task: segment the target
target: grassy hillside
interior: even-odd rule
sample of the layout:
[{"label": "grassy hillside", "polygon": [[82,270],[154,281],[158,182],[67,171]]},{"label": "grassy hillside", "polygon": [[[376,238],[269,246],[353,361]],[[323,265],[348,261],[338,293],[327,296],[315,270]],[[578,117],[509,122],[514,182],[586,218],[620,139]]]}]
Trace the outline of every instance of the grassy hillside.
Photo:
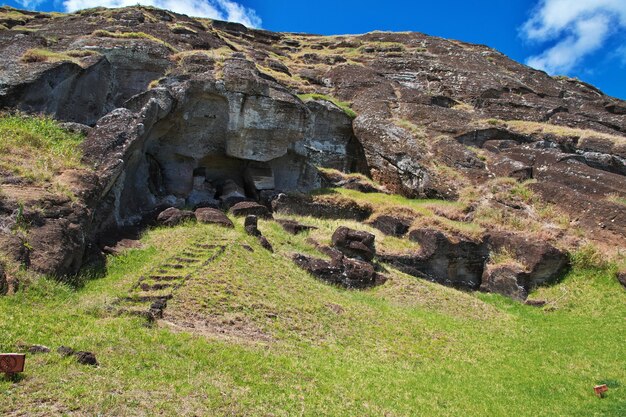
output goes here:
[{"label": "grassy hillside", "polygon": [[[151,229],[142,240],[144,247],[109,259],[108,273],[77,290],[44,278],[13,297],[0,298],[0,351],[15,351],[21,344],[44,344],[54,349],[50,354],[29,355],[25,374],[19,382],[0,381],[0,415],[90,415],[403,416],[427,415],[518,416],[616,416],[626,414],[625,319],[624,291],[608,269],[584,268],[582,260],[561,284],[533,295],[550,301],[544,309],[525,306],[496,295],[463,293],[388,270],[389,282],[368,291],[347,291],[323,284],[296,268],[287,256],[293,252],[316,253],[303,236],[286,235],[275,223],[261,221],[260,228],[277,250],[273,255],[244,233],[240,219],[235,230],[189,224],[172,229]],[[150,327],[143,318],[119,314],[117,300],[128,296],[139,279],[195,245],[214,243],[226,245],[225,252],[205,264],[186,267],[180,274],[189,277],[175,293],[158,325]],[[101,366],[97,368],[77,364],[73,358],[63,358],[54,351],[60,344],[96,353]],[[610,389],[606,399],[596,399],[591,388],[597,383],[607,383]],[[333,225],[316,219],[317,225],[332,229]],[[398,242],[390,240],[380,244],[397,248]]]}]

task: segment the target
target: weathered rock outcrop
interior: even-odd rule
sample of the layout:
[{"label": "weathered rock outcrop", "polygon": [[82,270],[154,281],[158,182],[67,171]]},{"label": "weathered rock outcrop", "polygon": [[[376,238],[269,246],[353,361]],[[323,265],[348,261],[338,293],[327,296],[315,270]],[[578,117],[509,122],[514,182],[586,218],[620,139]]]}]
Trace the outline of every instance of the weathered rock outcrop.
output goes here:
[{"label": "weathered rock outcrop", "polygon": [[[12,249],[11,257],[42,272],[60,275],[77,272],[86,254],[96,252],[102,236],[155,219],[166,208],[229,208],[245,200],[271,204],[275,212],[366,221],[374,209],[337,196],[298,197],[290,192],[307,192],[330,184],[317,168],[364,173],[381,186],[356,178],[333,184],[365,192],[380,191],[399,193],[408,197],[456,199],[464,188],[485,184],[498,175],[537,182],[529,186],[537,195],[567,211],[575,222],[595,237],[622,246],[626,243],[626,104],[576,79],[554,78],[513,61],[488,47],[431,37],[420,33],[372,33],[356,36],[328,37],[258,31],[227,22],[200,20],[162,10],[137,6],[118,10],[96,9],[61,16],[24,14],[23,19],[3,22],[9,30],[0,30],[0,109],[48,114],[89,134],[84,144],[84,163],[94,171],[71,183],[78,200],[55,199],[2,171],[0,183],[9,189],[7,201],[0,204],[0,220],[10,222],[20,198],[44,209],[24,211],[23,217],[30,225],[29,248]],[[390,260],[402,269],[452,285],[475,289],[481,285],[492,238],[481,241],[448,235],[432,228],[411,233],[410,237],[423,243],[421,254]],[[552,252],[554,263],[523,261],[524,273],[502,272],[493,276],[497,284],[512,274],[523,289],[553,280],[563,257]],[[380,217],[372,223],[386,233],[405,235],[410,222]]]},{"label": "weathered rock outcrop", "polygon": [[195,211],[195,215],[196,219],[199,223],[216,224],[224,227],[231,228],[235,227],[230,219],[221,211],[217,209],[213,208],[200,208]]},{"label": "weathered rock outcrop", "polygon": [[[446,233],[439,230],[427,228],[412,230],[409,237],[421,244],[418,253],[397,255],[385,254],[379,256],[380,260],[390,264],[408,274],[424,278],[457,288],[497,293],[523,301],[531,290],[541,285],[552,283],[559,279],[569,266],[569,259],[567,254],[546,242],[528,238],[524,235],[506,232],[493,232],[478,238],[474,238]],[[491,263],[490,258],[503,252],[512,258],[509,262],[497,264]]]}]

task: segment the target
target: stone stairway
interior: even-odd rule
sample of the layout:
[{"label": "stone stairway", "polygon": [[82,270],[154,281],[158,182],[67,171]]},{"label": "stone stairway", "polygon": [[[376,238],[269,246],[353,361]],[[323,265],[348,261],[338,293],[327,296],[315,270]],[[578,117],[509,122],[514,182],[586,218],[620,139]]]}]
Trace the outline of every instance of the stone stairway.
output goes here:
[{"label": "stone stairway", "polygon": [[200,243],[193,243],[174,256],[170,257],[154,268],[147,274],[141,277],[133,286],[127,296],[120,298],[113,303],[112,310],[118,315],[128,314],[145,317],[150,323],[163,317],[163,313],[167,305],[168,300],[172,299],[177,289],[179,288],[199,270],[218,258],[225,250],[228,242],[224,242]]}]

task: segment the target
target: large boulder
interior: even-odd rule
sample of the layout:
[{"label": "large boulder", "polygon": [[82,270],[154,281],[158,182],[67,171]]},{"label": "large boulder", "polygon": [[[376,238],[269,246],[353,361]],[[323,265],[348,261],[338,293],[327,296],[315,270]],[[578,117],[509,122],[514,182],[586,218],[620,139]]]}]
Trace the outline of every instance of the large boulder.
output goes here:
[{"label": "large boulder", "polygon": [[29,231],[28,241],[30,246],[30,267],[37,272],[57,276],[71,275],[78,273],[82,265],[86,247],[86,239],[84,227],[79,224],[71,222],[64,217],[59,219],[47,219],[43,225]]},{"label": "large boulder", "polygon": [[314,226],[306,225],[302,224],[294,220],[284,219],[277,219],[276,222],[281,225],[282,228],[288,233],[294,235],[307,231],[316,229],[318,228]]},{"label": "large boulder", "polygon": [[185,221],[195,219],[196,217],[193,211],[182,210],[172,207],[170,207],[159,214],[157,218],[157,222],[162,225],[167,226],[175,226],[180,224]]},{"label": "large boulder", "polygon": [[373,265],[367,262],[340,256],[328,261],[299,254],[295,254],[293,258],[294,262],[300,267],[310,273],[317,278],[331,284],[341,286],[346,288],[359,289],[370,287],[384,283],[386,279],[383,275],[377,273]]},{"label": "large boulder", "polygon": [[369,223],[374,227],[382,232],[387,235],[398,237],[402,237],[408,232],[411,225],[411,220],[406,218],[394,216],[386,215],[380,215],[375,218]]},{"label": "large boulder", "polygon": [[457,288],[472,290],[477,290],[481,283],[485,263],[488,257],[488,251],[482,239],[475,239],[464,236],[449,234],[439,230],[428,228],[422,228],[411,231],[409,235],[410,239],[420,244],[420,250],[413,254],[386,254],[378,257],[383,261],[389,263],[404,272],[418,277],[422,277],[439,283]]},{"label": "large boulder", "polygon": [[225,213],[220,210],[213,208],[200,208],[195,210],[195,214],[196,220],[200,223],[212,224],[216,224],[224,227],[233,228],[234,226],[231,220],[227,217]]},{"label": "large boulder", "polygon": [[364,261],[372,261],[376,253],[375,246],[375,236],[368,232],[355,230],[342,226],[335,231],[332,237],[332,245],[346,256],[352,258],[360,259]]},{"label": "large boulder", "polygon": [[236,204],[230,208],[230,212],[235,216],[239,217],[252,215],[263,218],[271,218],[272,216],[267,207],[255,202],[248,201],[244,201]]},{"label": "large boulder", "polygon": [[1,262],[0,264],[0,296],[5,295],[8,293],[9,289],[9,285],[8,280],[5,273],[4,266]]}]

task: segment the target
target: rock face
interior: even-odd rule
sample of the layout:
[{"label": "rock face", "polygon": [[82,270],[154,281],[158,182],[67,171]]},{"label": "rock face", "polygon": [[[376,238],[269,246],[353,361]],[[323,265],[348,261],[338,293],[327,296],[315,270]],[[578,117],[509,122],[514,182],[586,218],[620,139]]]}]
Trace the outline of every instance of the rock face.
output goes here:
[{"label": "rock face", "polygon": [[[25,221],[31,225],[28,249],[0,233],[0,250],[21,263],[41,272],[57,275],[77,273],[86,257],[98,252],[103,237],[121,229],[145,224],[166,208],[230,208],[242,202],[262,201],[273,195],[272,208],[275,212],[364,221],[374,212],[371,207],[333,196],[302,197],[294,194],[332,185],[368,192],[386,191],[409,197],[456,199],[464,187],[488,184],[495,176],[535,181],[529,188],[546,202],[556,204],[593,237],[620,246],[626,245],[626,104],[578,80],[553,77],[520,64],[487,47],[411,33],[376,32],[355,36],[328,37],[258,31],[227,22],[199,20],[165,11],[138,6],[116,10],[93,9],[65,15],[23,13],[22,21],[3,20],[7,29],[19,24],[21,30],[0,30],[0,110],[49,114],[72,129],[88,132],[83,148],[85,167],[82,178],[70,181],[77,197],[75,201],[44,191],[9,173],[0,172],[0,182],[8,198],[0,203],[0,225],[10,222],[23,199]],[[420,255],[394,261],[411,271],[464,288],[480,287],[490,242],[441,235],[437,230],[414,232],[412,238],[426,244]],[[524,269],[532,278],[519,277],[524,287],[551,281],[562,260],[536,262],[525,258]],[[405,221],[380,217],[373,223],[384,232],[398,236],[408,233]],[[355,177],[333,183],[318,168],[363,174],[379,183]],[[555,252],[547,258],[561,259]]]},{"label": "rock face", "polygon": [[[428,279],[445,285],[467,290],[479,290],[498,293],[519,300],[524,300],[530,291],[538,286],[558,280],[569,269],[569,260],[567,254],[548,243],[529,239],[522,235],[506,232],[496,232],[477,238],[449,234],[435,229],[426,228],[413,230],[408,237],[421,245],[418,253],[397,255],[389,254],[379,255],[381,261],[386,262],[411,275]],[[495,264],[490,263],[490,258],[505,251],[512,259],[511,263]]]},{"label": "rock face", "polygon": [[9,285],[5,272],[4,267],[0,262],[0,297],[1,295],[5,295],[8,293],[9,289]]},{"label": "rock face", "polygon": [[380,215],[370,222],[371,225],[377,229],[388,235],[399,237],[404,236],[409,230],[411,223],[409,219],[398,217],[386,215]]}]

